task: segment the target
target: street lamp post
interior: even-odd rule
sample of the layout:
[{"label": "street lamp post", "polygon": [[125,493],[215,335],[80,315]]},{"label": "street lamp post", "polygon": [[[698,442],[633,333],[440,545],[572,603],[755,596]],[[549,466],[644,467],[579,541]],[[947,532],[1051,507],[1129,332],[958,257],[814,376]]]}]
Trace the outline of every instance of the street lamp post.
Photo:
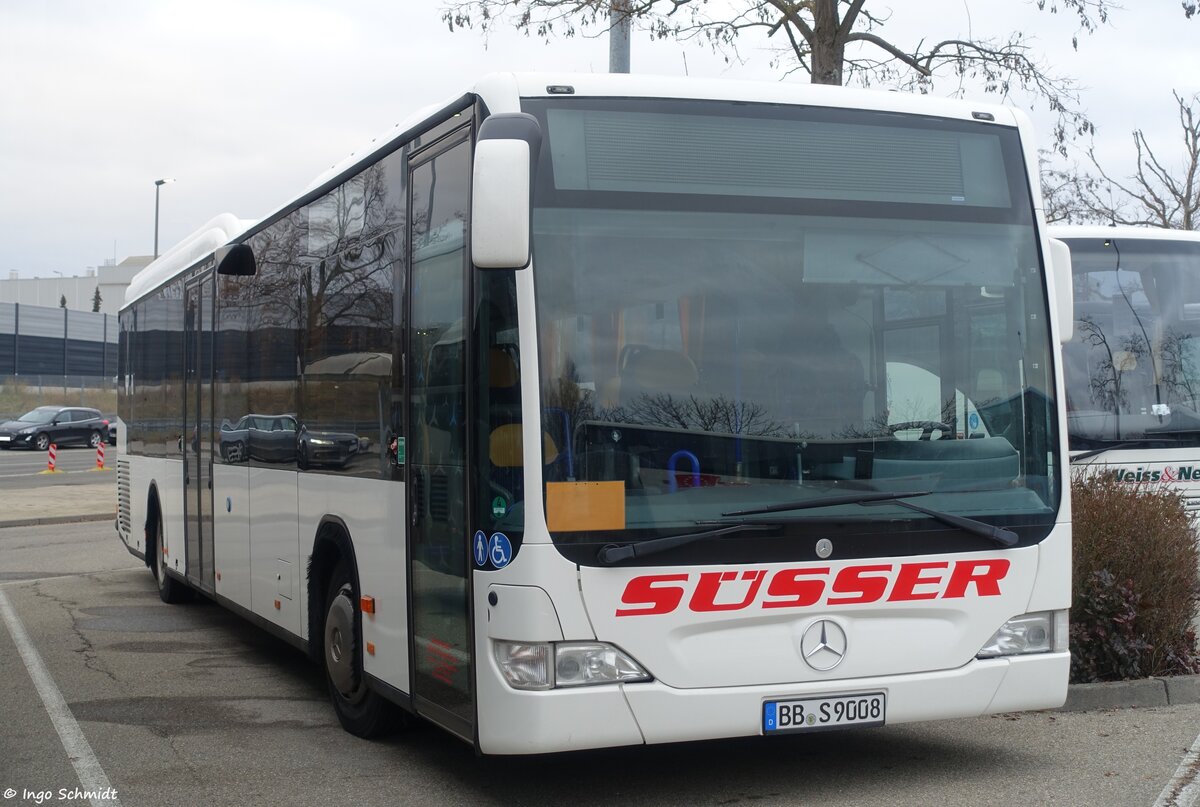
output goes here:
[{"label": "street lamp post", "polygon": [[158,244],[159,242],[159,198],[161,186],[175,181],[171,178],[155,179],[155,213],[154,236],[154,258],[158,258],[159,252]]}]

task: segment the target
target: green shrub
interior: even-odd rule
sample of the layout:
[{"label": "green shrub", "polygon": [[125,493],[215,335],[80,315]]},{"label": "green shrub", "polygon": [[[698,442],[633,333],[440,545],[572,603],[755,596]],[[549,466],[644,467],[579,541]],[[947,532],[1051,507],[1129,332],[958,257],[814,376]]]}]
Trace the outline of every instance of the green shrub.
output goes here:
[{"label": "green shrub", "polygon": [[1072,682],[1084,682],[1200,672],[1200,663],[1192,623],[1200,596],[1200,562],[1191,515],[1185,510],[1181,494],[1165,485],[1120,483],[1111,473],[1103,472],[1076,473],[1072,482],[1074,591],[1071,618]]}]

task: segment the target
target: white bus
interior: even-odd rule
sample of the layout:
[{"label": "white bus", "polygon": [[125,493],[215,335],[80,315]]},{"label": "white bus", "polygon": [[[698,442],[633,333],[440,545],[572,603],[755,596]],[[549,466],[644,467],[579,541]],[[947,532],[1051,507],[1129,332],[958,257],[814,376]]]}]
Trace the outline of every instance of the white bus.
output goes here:
[{"label": "white bus", "polygon": [[1058,226],[1050,228],[1051,235],[1068,243],[1073,257],[1075,320],[1074,338],[1063,348],[1070,450],[1077,466],[1093,466],[1126,482],[1165,483],[1181,490],[1188,510],[1200,510],[1200,233],[1152,228],[1085,226]]},{"label": "white bus", "polygon": [[1069,253],[1043,232],[1033,133],[1025,117],[1010,108],[836,88],[600,75],[489,75],[463,96],[409,119],[257,224],[221,217],[135,278],[121,313],[120,539],[152,568],[167,602],[198,591],[309,652],[325,671],[336,714],[347,730],[366,737],[417,714],[491,754],[514,754],[891,724],[1061,705],[1067,692],[1070,531],[1058,339],[1070,335]]}]

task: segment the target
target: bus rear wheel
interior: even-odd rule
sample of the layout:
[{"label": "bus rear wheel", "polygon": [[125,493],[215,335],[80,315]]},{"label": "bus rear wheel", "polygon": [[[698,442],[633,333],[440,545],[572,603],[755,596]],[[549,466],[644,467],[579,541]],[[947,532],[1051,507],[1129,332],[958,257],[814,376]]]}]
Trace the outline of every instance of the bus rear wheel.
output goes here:
[{"label": "bus rear wheel", "polygon": [[323,627],[323,663],[331,699],[341,726],[351,734],[365,738],[382,736],[396,727],[399,716],[398,708],[370,688],[366,681],[363,668],[361,641],[361,616],[355,584],[346,565],[339,562],[332,575],[328,589]]}]

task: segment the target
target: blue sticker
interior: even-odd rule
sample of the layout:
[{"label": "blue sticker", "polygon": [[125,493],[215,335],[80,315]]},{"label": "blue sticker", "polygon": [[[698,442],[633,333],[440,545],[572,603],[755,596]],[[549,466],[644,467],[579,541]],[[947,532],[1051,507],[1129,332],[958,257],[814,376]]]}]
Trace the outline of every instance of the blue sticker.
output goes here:
[{"label": "blue sticker", "polygon": [[502,533],[497,532],[492,535],[488,545],[488,558],[494,567],[498,569],[505,567],[510,561],[512,557],[512,548],[509,539]]},{"label": "blue sticker", "polygon": [[777,703],[766,703],[764,710],[764,731],[769,732],[777,729]]},{"label": "blue sticker", "polygon": [[474,536],[473,543],[473,553],[475,562],[477,566],[482,567],[486,565],[488,557],[487,547],[488,547],[487,537],[483,531],[477,531]]},{"label": "blue sticker", "polygon": [[968,419],[968,423],[971,430],[974,430],[978,428],[980,424],[980,419],[978,414],[973,412],[969,415]]}]

